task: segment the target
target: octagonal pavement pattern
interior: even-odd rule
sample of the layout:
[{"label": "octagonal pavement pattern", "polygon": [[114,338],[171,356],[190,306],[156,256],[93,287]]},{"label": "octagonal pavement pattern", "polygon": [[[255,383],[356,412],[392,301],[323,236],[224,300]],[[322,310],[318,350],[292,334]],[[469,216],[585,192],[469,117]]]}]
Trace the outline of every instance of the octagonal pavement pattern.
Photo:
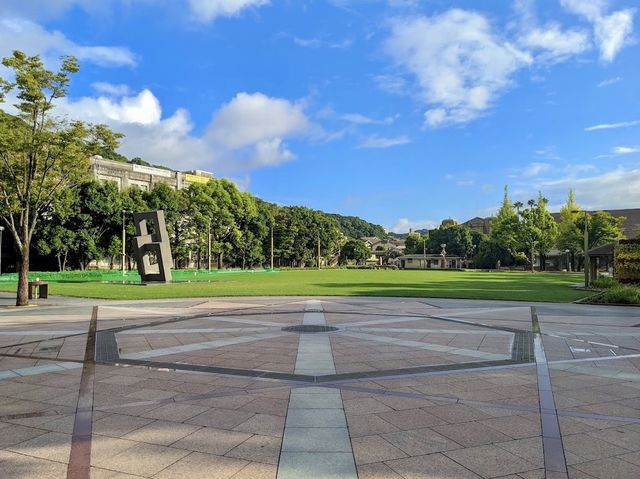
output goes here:
[{"label": "octagonal pavement pattern", "polygon": [[[339,479],[568,478],[640,478],[640,309],[516,302],[361,297],[191,299],[126,302],[51,298],[27,309],[12,308],[10,295],[0,294],[0,478],[120,479],[131,478]],[[321,332],[297,332],[298,326]]]}]

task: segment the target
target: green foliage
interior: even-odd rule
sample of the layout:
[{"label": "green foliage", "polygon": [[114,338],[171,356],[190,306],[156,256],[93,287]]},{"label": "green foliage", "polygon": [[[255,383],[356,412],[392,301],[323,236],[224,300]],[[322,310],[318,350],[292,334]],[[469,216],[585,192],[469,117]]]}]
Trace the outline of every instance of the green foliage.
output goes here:
[{"label": "green foliage", "polygon": [[446,243],[446,248],[447,254],[452,256],[467,257],[471,256],[473,249],[473,244],[471,232],[467,227],[460,225],[452,225],[450,226],[440,227],[430,232],[429,238],[427,244],[427,253],[438,254],[442,251],[441,245]]},{"label": "green foliage", "polygon": [[[499,246],[500,250],[508,252],[508,258],[499,257],[493,258],[496,261],[489,261],[494,263],[505,258],[504,267],[514,263],[514,258],[517,252],[519,242],[518,237],[518,215],[508,195],[508,187],[505,185],[503,201],[500,209],[496,217],[492,222],[491,239]],[[492,246],[491,250],[496,250]]]},{"label": "green foliage", "polygon": [[362,240],[353,239],[347,241],[343,246],[340,253],[340,263],[344,265],[347,261],[352,260],[357,263],[361,263],[365,261],[371,254],[370,250]]},{"label": "green foliage", "polygon": [[640,240],[621,240],[619,244],[615,246],[614,256],[616,279],[622,283],[640,283]]},{"label": "green foliage", "polygon": [[[71,74],[78,73],[79,67],[76,58],[63,56],[60,68],[57,72],[47,70],[39,56],[29,56],[19,51],[14,51],[13,55],[2,60],[3,66],[11,70],[14,77],[13,82],[0,78],[0,101],[4,100],[6,94],[14,90],[19,101],[15,106],[18,111],[16,116],[0,113],[0,193],[5,204],[0,214],[12,235],[18,250],[20,278],[18,286],[17,305],[27,305],[27,280],[31,243],[40,219],[55,210],[68,191],[77,187],[88,176],[88,156],[94,147],[96,135],[108,136],[109,130],[105,127],[89,127],[79,122],[69,122],[56,118],[53,113],[55,101],[66,96]],[[117,142],[117,134],[110,138],[114,146]],[[104,144],[103,137],[97,144]]]},{"label": "green foliage", "polygon": [[365,237],[375,237],[382,238],[386,236],[386,234],[382,226],[370,223],[358,217],[352,216],[344,216],[337,214],[330,214],[327,215],[334,219],[342,233],[349,238],[358,239]]},{"label": "green foliage", "polygon": [[640,304],[640,287],[628,285],[618,285],[610,288],[601,295],[597,297],[596,301],[599,303],[612,304]]},{"label": "green foliage", "polygon": [[426,248],[428,241],[428,235],[421,236],[418,232],[413,232],[408,234],[405,240],[405,254],[420,254],[424,252]]},{"label": "green foliage", "polygon": [[516,231],[518,239],[522,248],[528,250],[530,257],[530,265],[532,272],[534,267],[534,254],[536,251],[541,255],[545,255],[552,248],[556,241],[558,226],[554,219],[547,209],[546,206],[548,202],[540,193],[537,202],[531,199],[527,203],[528,207],[517,211],[520,218]]},{"label": "green foliage", "polygon": [[618,285],[619,284],[614,278],[606,276],[602,276],[591,282],[591,287],[598,289],[607,289]]}]

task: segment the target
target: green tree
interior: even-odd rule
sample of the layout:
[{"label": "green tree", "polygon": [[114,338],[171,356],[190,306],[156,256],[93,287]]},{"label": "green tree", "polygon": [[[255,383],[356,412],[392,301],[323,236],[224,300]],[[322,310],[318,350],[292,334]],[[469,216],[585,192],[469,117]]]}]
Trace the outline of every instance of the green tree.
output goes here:
[{"label": "green tree", "polygon": [[473,251],[473,245],[471,232],[466,226],[455,225],[440,227],[430,232],[429,239],[427,246],[427,252],[435,254],[439,254],[442,249],[441,245],[446,243],[446,248],[447,254],[465,258],[470,257]]},{"label": "green tree", "polygon": [[[509,253],[509,260],[503,265],[508,265],[513,264],[513,258],[517,255],[518,241],[517,233],[518,223],[518,215],[516,210],[508,195],[508,186],[505,185],[503,201],[500,209],[497,215],[492,221],[491,238],[500,245],[501,249]],[[500,258],[496,258],[496,263],[498,259],[503,260]]]},{"label": "green tree", "polygon": [[67,122],[53,117],[55,101],[66,96],[71,74],[80,70],[74,57],[63,57],[60,69],[56,72],[46,69],[39,56],[30,56],[15,50],[12,56],[3,59],[2,64],[13,72],[13,82],[0,78],[0,101],[10,92],[16,90],[18,102],[15,106],[18,112],[15,117],[2,112],[0,118],[0,197],[4,205],[0,216],[7,225],[15,241],[19,264],[19,274],[16,305],[21,306],[28,305],[28,275],[30,264],[30,250],[33,237],[43,213],[52,210],[64,192],[76,188],[88,174],[88,153],[87,140],[90,134],[89,128],[79,122]]},{"label": "green tree", "polygon": [[581,214],[580,207],[576,202],[573,190],[569,190],[567,201],[561,208],[560,213],[560,221],[558,227],[558,234],[557,245],[558,249],[564,252],[568,250],[572,257],[572,261],[575,265],[575,255],[583,250],[583,233],[578,225],[578,219]]},{"label": "green tree", "polygon": [[[608,212],[599,211],[590,215],[586,215],[588,235],[588,248],[590,249],[624,238],[622,227],[625,217],[615,217]],[[585,214],[577,216],[576,225],[579,230],[584,232]],[[582,232],[581,238],[584,237]],[[580,249],[583,250],[584,246]]]},{"label": "green tree", "polygon": [[530,200],[527,202],[528,207],[519,211],[520,220],[517,229],[517,236],[522,248],[525,248],[528,252],[531,271],[534,272],[534,255],[537,250],[541,259],[541,270],[543,267],[543,258],[553,246],[556,241],[558,228],[557,224],[552,216],[546,208],[548,201],[539,192],[538,201]]},{"label": "green tree", "polygon": [[357,263],[363,263],[371,254],[370,250],[362,240],[351,239],[346,242],[343,246],[341,250],[340,257],[340,263],[344,264],[351,260],[355,261]]},{"label": "green tree", "polygon": [[405,254],[422,254],[426,250],[426,246],[429,239],[428,235],[421,236],[418,232],[412,232],[406,237],[405,242]]}]

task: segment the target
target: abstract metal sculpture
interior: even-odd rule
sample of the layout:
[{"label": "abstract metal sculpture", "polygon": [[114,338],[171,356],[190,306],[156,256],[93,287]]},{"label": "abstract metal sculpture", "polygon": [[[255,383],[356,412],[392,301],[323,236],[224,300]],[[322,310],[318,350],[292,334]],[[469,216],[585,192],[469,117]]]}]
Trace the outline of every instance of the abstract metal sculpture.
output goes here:
[{"label": "abstract metal sculpture", "polygon": [[136,235],[132,240],[136,255],[137,267],[143,282],[171,282],[171,276],[172,258],[168,234],[166,228],[163,210],[133,213]]}]

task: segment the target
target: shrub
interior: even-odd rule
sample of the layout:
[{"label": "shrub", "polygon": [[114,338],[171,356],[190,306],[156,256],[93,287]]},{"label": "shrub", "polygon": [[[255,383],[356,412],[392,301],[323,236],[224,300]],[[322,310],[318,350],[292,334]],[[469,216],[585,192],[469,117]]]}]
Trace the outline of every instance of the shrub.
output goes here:
[{"label": "shrub", "polygon": [[634,286],[618,285],[609,289],[598,298],[599,303],[606,303],[613,304],[611,303],[624,304],[640,304],[640,287]]},{"label": "shrub", "polygon": [[609,277],[603,276],[598,278],[592,282],[592,286],[597,289],[608,289],[612,287],[616,286],[619,284],[613,277]]}]

